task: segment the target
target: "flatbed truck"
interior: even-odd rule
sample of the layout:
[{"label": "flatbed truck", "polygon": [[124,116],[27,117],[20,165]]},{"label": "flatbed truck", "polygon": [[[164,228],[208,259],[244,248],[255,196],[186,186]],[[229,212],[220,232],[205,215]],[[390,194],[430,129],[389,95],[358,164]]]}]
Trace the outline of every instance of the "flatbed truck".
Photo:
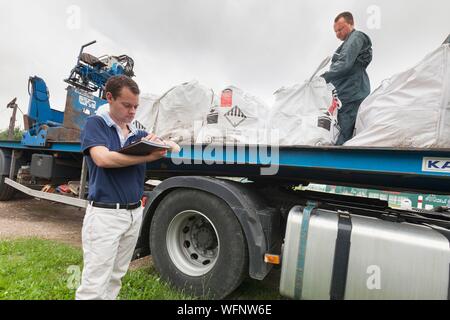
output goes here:
[{"label": "flatbed truck", "polygon": [[[301,187],[313,183],[360,187],[376,189],[450,195],[450,149],[365,148],[292,146],[288,147],[253,145],[204,145],[186,143],[179,153],[170,153],[163,159],[147,164],[146,179],[154,182],[146,184],[144,217],[134,258],[140,258],[151,254],[154,265],[163,278],[175,286],[197,296],[218,299],[225,298],[237,288],[246,277],[263,280],[276,265],[281,266],[280,292],[284,296],[295,299],[450,299],[450,212],[448,206],[428,210],[402,210],[390,208],[387,202],[382,200],[309,191]],[[44,81],[37,77],[31,77],[29,83],[30,102],[28,112],[24,117],[25,131],[22,141],[0,141],[0,201],[10,200],[18,190],[33,197],[84,208],[88,205],[88,169],[78,140],[87,117],[94,114],[106,102],[103,98],[105,81],[111,76],[119,74],[133,75],[133,60],[126,56],[97,58],[82,52],[92,42],[82,47],[77,62],[68,79],[67,98],[64,113],[50,108],[48,89]],[[77,181],[77,196],[43,192],[43,185],[60,185]]]}]

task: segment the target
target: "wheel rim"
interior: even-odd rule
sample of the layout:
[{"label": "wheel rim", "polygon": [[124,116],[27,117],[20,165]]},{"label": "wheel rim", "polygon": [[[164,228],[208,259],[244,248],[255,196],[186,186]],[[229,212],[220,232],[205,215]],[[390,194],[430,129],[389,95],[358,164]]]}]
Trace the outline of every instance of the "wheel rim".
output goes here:
[{"label": "wheel rim", "polygon": [[188,275],[197,277],[202,276],[209,272],[215,266],[219,254],[220,244],[216,228],[211,221],[203,214],[197,211],[189,210],[177,214],[172,220],[167,230],[166,239],[166,243],[169,255],[172,261],[179,270]]}]

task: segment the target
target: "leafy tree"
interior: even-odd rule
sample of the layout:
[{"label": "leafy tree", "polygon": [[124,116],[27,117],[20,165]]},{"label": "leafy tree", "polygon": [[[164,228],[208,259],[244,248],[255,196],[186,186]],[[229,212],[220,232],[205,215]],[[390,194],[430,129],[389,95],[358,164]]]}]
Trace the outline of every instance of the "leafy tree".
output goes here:
[{"label": "leafy tree", "polygon": [[[15,141],[20,141],[22,140],[22,136],[24,132],[24,131],[19,128],[15,128],[14,130],[14,134],[13,139]],[[0,140],[8,140],[8,129],[4,129],[6,130],[0,131]]]}]

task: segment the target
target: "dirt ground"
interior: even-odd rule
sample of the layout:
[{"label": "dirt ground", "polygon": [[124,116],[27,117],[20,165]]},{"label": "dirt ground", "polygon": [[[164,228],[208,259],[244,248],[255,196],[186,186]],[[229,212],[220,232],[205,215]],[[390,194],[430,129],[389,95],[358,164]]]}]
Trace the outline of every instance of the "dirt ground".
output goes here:
[{"label": "dirt ground", "polygon": [[74,207],[52,202],[27,197],[18,195],[12,201],[0,202],[0,239],[10,239],[28,237],[35,237],[44,239],[55,240],[79,247],[81,248],[81,229],[85,211]]}]

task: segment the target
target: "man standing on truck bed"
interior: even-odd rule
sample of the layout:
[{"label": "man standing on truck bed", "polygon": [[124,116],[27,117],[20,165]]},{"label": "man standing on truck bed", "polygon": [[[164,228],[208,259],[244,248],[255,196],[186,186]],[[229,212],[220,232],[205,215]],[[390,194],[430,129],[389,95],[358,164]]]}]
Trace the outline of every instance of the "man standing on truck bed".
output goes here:
[{"label": "man standing on truck bed", "polygon": [[110,107],[109,112],[89,117],[81,134],[81,142],[82,150],[86,157],[89,170],[89,202],[83,222],[82,235],[84,262],[81,285],[76,293],[76,300],[94,300],[102,299],[115,300],[121,288],[121,279],[127,272],[137,240],[141,225],[143,210],[141,202],[144,190],[145,163],[159,159],[165,155],[166,151],[156,151],[146,156],[136,156],[126,155],[116,152],[121,148],[139,140],[144,139],[155,141],[157,137],[142,130],[137,130],[131,123],[134,119],[139,102],[139,96],[140,92],[137,84],[131,79],[125,76],[117,76],[109,79],[105,87],[106,97]]},{"label": "man standing on truck bed", "polygon": [[331,82],[337,90],[338,96],[342,103],[342,106],[338,113],[338,121],[341,131],[336,144],[341,145],[352,138],[357,115],[359,107],[362,102],[370,93],[370,82],[367,74],[366,69],[372,60],[372,44],[370,38],[364,33],[354,29],[354,22],[353,15],[349,12],[342,12],[335,19],[334,28],[337,38],[344,42],[336,51],[333,56],[330,70],[322,75],[327,83]]}]

